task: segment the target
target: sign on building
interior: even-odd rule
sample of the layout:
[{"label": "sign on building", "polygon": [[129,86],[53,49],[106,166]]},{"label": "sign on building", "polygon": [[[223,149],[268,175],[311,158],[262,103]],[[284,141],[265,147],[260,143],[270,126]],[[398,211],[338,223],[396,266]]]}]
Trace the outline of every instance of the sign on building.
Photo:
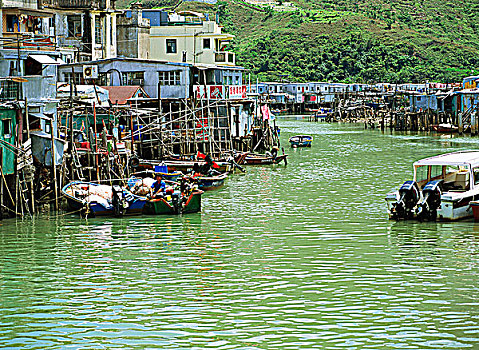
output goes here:
[{"label": "sign on building", "polygon": [[194,88],[194,96],[198,99],[211,99],[216,100],[223,99],[225,98],[224,93],[224,87],[221,85],[207,85],[205,91],[205,86],[203,85],[195,85]]},{"label": "sign on building", "polygon": [[220,85],[207,85],[206,87],[203,85],[194,85],[194,95],[196,99],[209,99],[213,100],[224,99],[242,99],[246,98],[247,86],[245,85],[226,86]]},{"label": "sign on building", "polygon": [[229,95],[228,93],[228,98],[231,99],[245,99],[246,97],[246,93],[247,89],[246,85],[238,85],[234,86],[229,86],[228,89]]}]

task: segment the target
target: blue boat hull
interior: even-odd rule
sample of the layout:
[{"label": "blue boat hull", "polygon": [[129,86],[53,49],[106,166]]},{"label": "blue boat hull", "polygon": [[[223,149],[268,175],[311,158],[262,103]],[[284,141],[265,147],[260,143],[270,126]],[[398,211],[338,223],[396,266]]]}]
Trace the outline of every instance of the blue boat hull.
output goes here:
[{"label": "blue boat hull", "polygon": [[[62,188],[63,195],[67,198],[67,202],[68,210],[74,212],[78,212],[83,215],[94,216],[115,216],[114,208],[111,204],[107,207],[102,204],[96,202],[92,202],[88,203],[81,199],[75,197],[67,193],[67,189],[71,186],[76,184],[97,185],[84,182],[74,182],[68,184]],[[128,208],[125,209],[125,216],[137,215],[141,215],[144,207],[147,201],[147,198],[134,195],[128,202]]]},{"label": "blue boat hull", "polygon": [[313,138],[311,136],[303,135],[298,135],[290,138],[289,141],[292,147],[311,147]]}]

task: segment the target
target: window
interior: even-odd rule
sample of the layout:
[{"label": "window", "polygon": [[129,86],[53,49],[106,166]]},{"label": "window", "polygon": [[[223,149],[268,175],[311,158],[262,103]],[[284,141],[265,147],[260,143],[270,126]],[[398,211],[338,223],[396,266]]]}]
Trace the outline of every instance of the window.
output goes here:
[{"label": "window", "polygon": [[180,85],[180,71],[168,71],[164,72],[159,72],[159,81],[160,85]]},{"label": "window", "polygon": [[3,80],[5,81],[0,81],[0,100],[15,100],[21,97],[20,83],[8,80]]},{"label": "window", "polygon": [[177,44],[176,39],[166,39],[166,53],[177,53]]},{"label": "window", "polygon": [[207,38],[203,39],[203,49],[211,49],[211,42],[210,38]]},{"label": "window", "polygon": [[67,72],[63,73],[63,81],[70,84],[73,83],[76,85],[81,85],[82,74],[80,73],[75,73],[74,80],[73,77],[73,73],[71,72]]},{"label": "window", "polygon": [[75,15],[71,15],[73,16],[67,16],[68,33],[68,37],[80,37],[82,36],[81,25],[81,16]]},{"label": "window", "polygon": [[9,68],[9,74],[10,76],[14,76],[17,75],[17,68],[16,70],[17,62],[15,61],[10,61]]},{"label": "window", "polygon": [[2,121],[3,133],[3,137],[6,138],[10,138],[12,134],[11,125],[11,119],[3,119]]},{"label": "window", "polygon": [[97,84],[101,86],[111,86],[111,74],[107,73],[101,73],[100,72],[99,77],[97,81]]},{"label": "window", "polygon": [[475,168],[473,169],[474,181],[474,185],[478,185],[479,183],[479,168]]},{"label": "window", "polygon": [[130,85],[139,85],[143,86],[144,84],[144,72],[123,72],[121,73],[122,77],[122,84],[123,86]]},{"label": "window", "polygon": [[42,68],[42,64],[35,60],[30,57],[29,56],[25,62],[25,74],[28,75],[42,75],[43,70]]},{"label": "window", "polygon": [[99,16],[95,16],[95,43],[98,44],[102,44],[102,22],[100,17]]},{"label": "window", "polygon": [[15,15],[6,15],[6,26],[7,32],[19,32],[19,24],[18,17]]}]

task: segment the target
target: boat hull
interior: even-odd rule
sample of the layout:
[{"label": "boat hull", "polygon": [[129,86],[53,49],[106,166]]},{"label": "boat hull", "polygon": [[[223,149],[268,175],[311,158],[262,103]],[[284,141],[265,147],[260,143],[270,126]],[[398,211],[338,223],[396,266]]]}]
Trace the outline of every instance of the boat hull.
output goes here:
[{"label": "boat hull", "polygon": [[291,145],[291,147],[311,147],[313,139],[313,137],[306,135],[297,135],[290,138],[289,141]]},{"label": "boat hull", "polygon": [[201,211],[201,196],[204,191],[198,190],[200,191],[193,191],[189,196],[182,208],[176,208],[171,202],[163,198],[153,199],[147,201],[144,208],[143,213],[150,215],[175,215],[182,214],[193,213]]},{"label": "boat hull", "polygon": [[[112,205],[106,206],[97,202],[88,202],[79,198],[77,198],[68,193],[69,188],[74,185],[93,186],[98,185],[93,183],[79,182],[73,182],[66,185],[62,188],[62,194],[67,198],[67,210],[71,212],[77,212],[83,215],[92,217],[103,216],[115,216],[115,211]],[[132,199],[128,201],[128,206],[122,216],[142,215],[143,209],[147,201],[147,198],[133,195]]]},{"label": "boat hull", "polygon": [[[473,217],[475,210],[477,211],[478,219],[479,221],[479,201],[475,204],[473,200],[473,196],[467,196],[460,198],[455,198],[453,199],[445,193],[441,198],[441,204],[437,211],[437,219],[443,221],[453,221],[465,219]],[[390,193],[386,196],[386,200],[388,213],[390,219],[393,219],[392,210],[393,206],[399,198],[399,194],[396,190],[396,192]]]},{"label": "boat hull", "polygon": [[[169,174],[177,172],[181,172],[185,174],[190,173],[194,170],[195,166],[202,166],[206,164],[206,162],[202,160],[191,161],[189,160],[162,160],[161,163],[167,167]],[[138,164],[134,164],[136,168],[147,170],[154,170],[156,165],[161,161],[138,160]],[[231,169],[231,165],[229,162],[219,161],[214,161],[219,167],[217,170],[221,172],[229,172]]]},{"label": "boat hull", "polygon": [[264,165],[277,164],[281,162],[282,161],[286,162],[287,155],[280,155],[282,156],[272,157],[263,156],[265,157],[259,156],[246,156],[244,160],[244,164],[249,165]]},{"label": "boat hull", "polygon": [[214,190],[222,187],[224,184],[227,177],[227,174],[221,174],[221,175],[209,177],[205,177],[201,176],[195,178],[198,184],[199,189],[203,190],[204,191]]},{"label": "boat hull", "polygon": [[479,201],[471,201],[470,204],[473,214],[474,219],[475,221],[479,221]]},{"label": "boat hull", "polygon": [[312,141],[304,141],[300,142],[294,141],[290,141],[291,147],[311,147],[312,143]]},{"label": "boat hull", "polygon": [[473,197],[469,196],[457,200],[453,200],[448,198],[441,198],[441,206],[437,211],[437,215],[438,219],[443,220],[452,221],[469,218],[473,217],[473,210],[471,204]]}]

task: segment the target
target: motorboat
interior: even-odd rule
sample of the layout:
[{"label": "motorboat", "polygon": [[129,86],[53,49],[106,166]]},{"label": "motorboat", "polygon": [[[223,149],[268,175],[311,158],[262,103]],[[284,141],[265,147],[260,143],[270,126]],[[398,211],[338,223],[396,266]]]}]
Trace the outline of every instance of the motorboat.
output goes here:
[{"label": "motorboat", "polygon": [[147,199],[143,209],[143,214],[152,215],[175,215],[199,212],[201,209],[201,196],[203,193],[194,181],[190,181],[186,178],[182,178],[180,182],[176,182],[165,180],[167,186],[164,192],[156,196],[151,196],[150,193],[152,185],[155,181],[153,178],[145,177],[147,178],[130,178],[128,182],[131,192],[138,195],[146,195]]},{"label": "motorboat", "polygon": [[456,220],[473,217],[473,201],[479,200],[479,150],[453,152],[422,159],[413,163],[413,179],[403,183],[398,190],[387,194],[386,199],[389,217],[395,220],[407,219],[428,220]]}]

